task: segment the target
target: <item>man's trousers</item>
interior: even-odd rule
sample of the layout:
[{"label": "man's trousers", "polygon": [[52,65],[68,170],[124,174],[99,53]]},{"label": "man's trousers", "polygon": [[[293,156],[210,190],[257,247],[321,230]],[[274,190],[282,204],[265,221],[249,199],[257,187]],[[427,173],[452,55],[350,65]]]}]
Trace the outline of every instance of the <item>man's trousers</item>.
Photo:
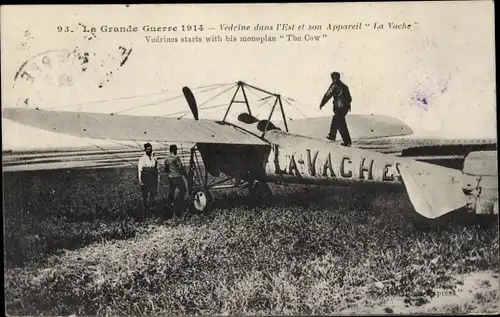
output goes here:
[{"label": "man's trousers", "polygon": [[330,128],[329,139],[336,141],[337,130],[339,131],[343,141],[345,145],[351,145],[352,142],[350,136],[348,129],[346,120],[345,118],[348,112],[348,108],[338,108],[334,110],[334,115],[332,119]]}]

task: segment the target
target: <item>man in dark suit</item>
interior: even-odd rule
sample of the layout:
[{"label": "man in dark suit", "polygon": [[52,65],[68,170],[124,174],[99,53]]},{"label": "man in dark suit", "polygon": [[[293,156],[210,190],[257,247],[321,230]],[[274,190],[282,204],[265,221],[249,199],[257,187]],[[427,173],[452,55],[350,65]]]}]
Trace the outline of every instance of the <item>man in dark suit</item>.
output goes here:
[{"label": "man in dark suit", "polygon": [[323,97],[320,104],[320,110],[333,96],[333,109],[334,115],[331,122],[330,131],[327,139],[334,141],[336,140],[337,129],[340,133],[343,141],[342,145],[347,146],[351,146],[352,142],[350,137],[345,118],[347,114],[351,109],[352,98],[348,86],[343,83],[340,79],[340,74],[336,72],[331,73],[332,83]]}]

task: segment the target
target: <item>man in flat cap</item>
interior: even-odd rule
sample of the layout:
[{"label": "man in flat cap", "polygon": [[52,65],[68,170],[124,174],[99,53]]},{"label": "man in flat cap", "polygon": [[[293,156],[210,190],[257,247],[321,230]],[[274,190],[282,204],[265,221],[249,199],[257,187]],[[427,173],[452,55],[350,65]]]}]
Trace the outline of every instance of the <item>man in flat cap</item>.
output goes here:
[{"label": "man in flat cap", "polygon": [[345,118],[347,114],[351,109],[352,98],[348,86],[343,83],[340,79],[340,73],[334,71],[331,75],[332,83],[323,97],[320,104],[320,110],[333,96],[333,109],[334,115],[331,122],[330,131],[327,137],[327,139],[335,141],[336,139],[337,129],[340,133],[343,141],[342,145],[347,146],[351,146],[351,140],[347,126],[346,120]]},{"label": "man in flat cap", "polygon": [[138,166],[138,177],[139,183],[141,187],[142,196],[142,200],[144,211],[149,211],[152,205],[155,201],[156,196],[158,192],[158,188],[160,179],[160,175],[158,166],[158,162],[153,153],[153,149],[151,143],[145,143],[144,146],[144,155],[139,159]]}]

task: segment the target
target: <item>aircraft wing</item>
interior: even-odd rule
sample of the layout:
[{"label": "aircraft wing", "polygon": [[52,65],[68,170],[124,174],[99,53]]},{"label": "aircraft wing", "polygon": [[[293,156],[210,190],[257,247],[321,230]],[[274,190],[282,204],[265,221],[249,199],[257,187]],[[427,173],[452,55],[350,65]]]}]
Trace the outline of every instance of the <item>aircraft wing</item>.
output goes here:
[{"label": "aircraft wing", "polygon": [[[449,166],[457,162],[461,163],[469,153],[479,151],[497,151],[497,139],[445,139],[414,136],[412,129],[399,119],[383,115],[367,115],[349,114],[346,119],[354,147],[397,156],[407,157],[422,161],[435,162],[440,165]],[[331,123],[331,116],[293,120],[289,123],[290,131],[294,133],[318,139],[325,139]],[[336,140],[342,140],[339,133]]]},{"label": "aircraft wing", "polygon": [[496,150],[497,144],[497,139],[449,139],[427,138],[381,138],[370,140],[357,140],[355,143],[356,147],[367,149],[372,149],[378,152],[408,157],[413,157],[435,155],[439,155],[438,151],[450,155],[458,155],[462,156],[465,152],[485,150]]},{"label": "aircraft wing", "polygon": [[[411,128],[402,121],[396,118],[384,115],[378,115],[372,114],[368,115],[354,114],[349,114],[346,119],[352,141],[385,137],[389,137],[411,135],[413,132]],[[288,124],[290,132],[313,138],[321,139],[325,139],[329,131],[332,118],[331,116],[325,116],[323,117],[317,117],[291,120]],[[337,138],[340,139],[339,133]]]},{"label": "aircraft wing", "polygon": [[475,152],[496,151],[497,147],[497,143],[496,139],[450,139],[412,138],[399,137],[395,138],[385,138],[370,140],[359,140],[353,143],[353,146],[364,149],[397,156],[410,158],[415,160],[458,169],[462,169],[469,154]]},{"label": "aircraft wing", "polygon": [[267,143],[258,137],[229,125],[225,125],[209,120],[180,119],[167,117],[120,115],[122,114],[88,113],[16,108],[7,108],[2,111],[3,117],[25,125],[49,131],[66,134],[78,137],[97,139],[148,141],[157,141],[187,143],[208,143],[231,144],[263,145]]}]

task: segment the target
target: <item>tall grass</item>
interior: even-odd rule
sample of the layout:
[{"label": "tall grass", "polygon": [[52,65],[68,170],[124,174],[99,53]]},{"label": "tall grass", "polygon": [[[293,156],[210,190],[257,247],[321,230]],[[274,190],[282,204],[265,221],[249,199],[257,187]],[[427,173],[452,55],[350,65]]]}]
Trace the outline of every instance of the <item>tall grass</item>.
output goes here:
[{"label": "tall grass", "polygon": [[[20,181],[27,182],[22,177],[9,179],[9,208],[5,210],[6,232],[12,231],[5,248],[11,252],[11,267],[5,272],[6,305],[9,314],[84,314],[88,315],[217,314],[272,315],[279,314],[328,314],[344,311],[391,296],[404,296],[408,305],[419,305],[434,297],[436,289],[452,289],[457,285],[452,277],[457,274],[498,268],[498,230],[496,224],[460,223],[438,228],[422,228],[409,222],[400,209],[404,194],[309,186],[273,186],[275,197],[259,205],[239,192],[222,191],[217,193],[214,210],[206,214],[190,214],[178,219],[152,215],[145,218],[136,217],[134,201],[135,181],[133,171],[91,171],[68,176],[64,173],[36,187],[37,198],[52,190],[73,193],[68,196],[55,195],[58,201],[49,199],[43,202],[54,209],[35,208],[21,218],[15,216],[15,206],[26,205],[33,195],[19,193]],[[38,256],[29,258],[34,246],[19,247],[25,237],[35,234],[53,245],[38,246]],[[85,208],[72,209],[76,199],[89,201]],[[53,244],[56,237],[66,241],[75,241],[75,245]],[[29,222],[30,217],[43,220],[26,227],[17,221]],[[17,253],[24,254],[23,261],[13,256],[16,252],[13,241],[18,241]],[[132,194],[126,199],[119,193],[128,191]],[[95,209],[97,201],[101,209]]]}]

